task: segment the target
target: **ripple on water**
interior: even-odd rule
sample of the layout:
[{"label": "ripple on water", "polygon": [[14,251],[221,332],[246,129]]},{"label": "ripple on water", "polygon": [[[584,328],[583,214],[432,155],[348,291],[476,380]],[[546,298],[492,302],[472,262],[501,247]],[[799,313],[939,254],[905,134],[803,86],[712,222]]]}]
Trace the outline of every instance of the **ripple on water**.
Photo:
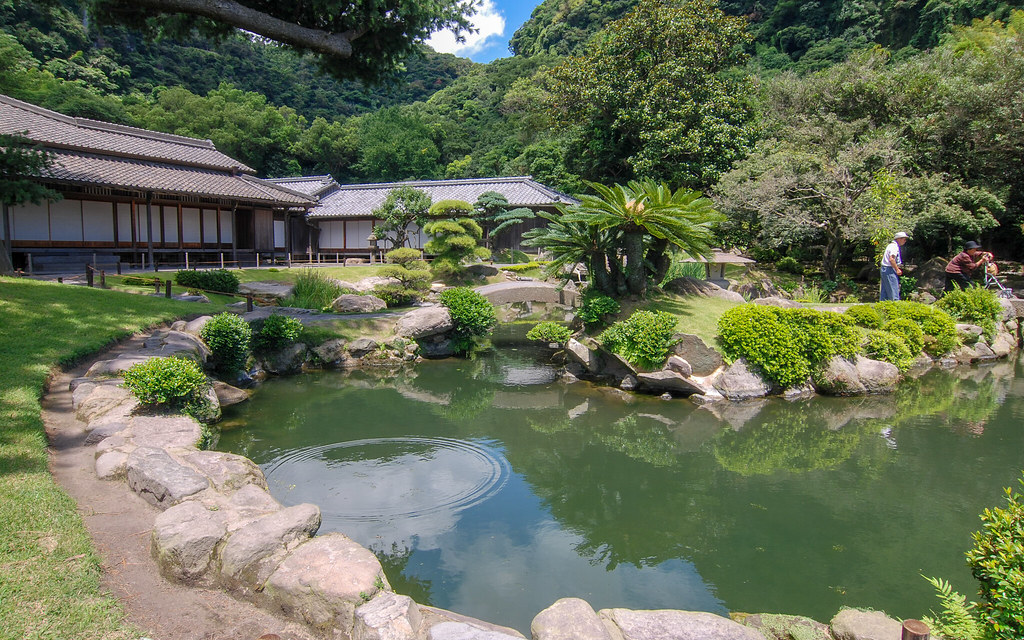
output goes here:
[{"label": "ripple on water", "polygon": [[[319,505],[325,519],[337,522],[380,522],[425,516],[442,512],[455,513],[480,503],[497,493],[506,483],[510,474],[510,465],[502,454],[486,443],[435,437],[395,437],[355,440],[289,451],[266,465],[264,471],[276,497],[286,504],[309,501]],[[289,503],[287,487],[315,487],[313,492],[303,492],[299,501]]]}]

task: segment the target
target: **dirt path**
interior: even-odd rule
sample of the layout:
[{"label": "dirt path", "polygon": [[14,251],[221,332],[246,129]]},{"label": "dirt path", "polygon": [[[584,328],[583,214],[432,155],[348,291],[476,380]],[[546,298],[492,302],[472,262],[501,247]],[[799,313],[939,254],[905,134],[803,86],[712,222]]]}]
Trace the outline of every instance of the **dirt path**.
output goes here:
[{"label": "dirt path", "polygon": [[[43,402],[43,419],[51,446],[51,470],[56,480],[76,501],[95,548],[102,559],[104,588],[121,601],[129,620],[154,640],[256,640],[265,634],[276,634],[283,640],[305,640],[314,638],[305,627],[279,619],[252,605],[239,601],[220,591],[192,588],[170,583],[161,577],[150,555],[150,533],[157,510],[130,491],[124,483],[99,480],[94,474],[92,446],[82,446],[86,433],[74,415],[68,385],[71,379],[84,374],[87,364],[53,378]],[[137,345],[137,339],[114,348],[111,352],[126,350]]]}]

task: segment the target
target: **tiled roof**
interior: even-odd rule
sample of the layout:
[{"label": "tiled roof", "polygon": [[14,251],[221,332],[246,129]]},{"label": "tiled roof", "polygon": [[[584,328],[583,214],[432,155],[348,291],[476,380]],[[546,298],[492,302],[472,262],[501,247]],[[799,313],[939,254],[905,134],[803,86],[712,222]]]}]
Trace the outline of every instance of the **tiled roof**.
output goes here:
[{"label": "tiled roof", "polygon": [[277,178],[267,179],[267,182],[282,186],[291,190],[299,192],[312,197],[321,197],[328,191],[339,186],[337,182],[329,175],[322,176],[313,176],[286,178]]},{"label": "tiled roof", "polygon": [[484,192],[493,191],[503,194],[512,206],[552,206],[558,204],[578,204],[574,198],[538,183],[528,176],[513,177],[443,180],[430,180],[403,182],[343,185],[321,197],[318,204],[309,211],[309,218],[370,217],[374,209],[380,206],[390,191],[401,186],[410,186],[426,192],[434,202],[446,199],[455,199],[474,203]]},{"label": "tiled roof", "polygon": [[301,207],[312,203],[308,197],[247,175],[233,175],[220,171],[96,155],[60,151],[53,154],[53,164],[42,177],[72,184],[105,186],[114,188],[213,198],[234,199],[276,206]]},{"label": "tiled roof", "polygon": [[0,95],[0,134],[20,134],[51,149],[60,149],[116,156],[154,162],[165,162],[228,171],[254,173],[253,169],[218,151],[211,141],[163,133],[68,116]]}]

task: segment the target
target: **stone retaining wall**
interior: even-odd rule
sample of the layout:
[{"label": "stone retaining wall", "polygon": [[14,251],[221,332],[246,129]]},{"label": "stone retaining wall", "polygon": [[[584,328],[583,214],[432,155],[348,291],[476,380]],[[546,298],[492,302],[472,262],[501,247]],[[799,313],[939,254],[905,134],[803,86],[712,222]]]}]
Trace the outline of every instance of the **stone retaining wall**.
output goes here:
[{"label": "stone retaining wall", "polygon": [[[244,456],[196,449],[204,426],[187,416],[146,413],[116,375],[132,364],[150,357],[179,355],[204,363],[209,354],[202,342],[187,331],[172,330],[153,333],[140,350],[93,363],[86,375],[71,382],[75,412],[89,433],[84,446],[95,447],[95,472],[103,479],[124,482],[128,488],[158,509],[151,535],[152,555],[164,578],[184,584],[220,588],[286,618],[303,622],[323,637],[350,640],[511,640],[524,638],[518,631],[417,603],[410,598],[392,592],[375,554],[338,532],[315,537],[321,521],[320,508],[309,503],[285,508],[270,495],[262,470]],[[806,638],[869,638],[880,623],[895,640],[900,623],[881,615],[843,610],[830,628],[807,619],[782,616],[739,616],[746,624],[705,612],[609,610],[594,611],[586,601],[570,598],[557,601],[535,617],[531,630],[535,640],[768,640],[780,626],[795,625]],[[177,329],[199,329],[180,323]]]}]

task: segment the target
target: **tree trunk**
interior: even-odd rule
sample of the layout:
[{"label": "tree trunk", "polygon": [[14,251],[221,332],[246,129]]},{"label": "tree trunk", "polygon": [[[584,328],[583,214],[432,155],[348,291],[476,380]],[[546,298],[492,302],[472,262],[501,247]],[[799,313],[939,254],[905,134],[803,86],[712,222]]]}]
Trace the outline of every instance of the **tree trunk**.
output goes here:
[{"label": "tree trunk", "polygon": [[624,250],[626,261],[626,281],[628,293],[641,296],[646,293],[647,273],[643,257],[643,230],[627,231],[624,235]]},{"label": "tree trunk", "polygon": [[588,266],[590,272],[589,276],[595,288],[605,294],[611,296],[615,294],[614,286],[608,270],[606,256],[602,253],[591,257]]},{"label": "tree trunk", "polygon": [[654,281],[658,286],[663,281],[672,265],[672,257],[668,250],[668,241],[663,239],[656,239],[649,250],[648,254],[650,261],[654,266]]}]

